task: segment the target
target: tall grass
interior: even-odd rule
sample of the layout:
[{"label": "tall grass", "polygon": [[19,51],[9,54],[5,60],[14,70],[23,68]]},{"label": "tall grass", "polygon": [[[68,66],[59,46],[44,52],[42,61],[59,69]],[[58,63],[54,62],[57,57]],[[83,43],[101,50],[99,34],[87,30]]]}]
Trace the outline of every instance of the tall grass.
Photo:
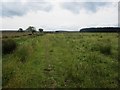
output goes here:
[{"label": "tall grass", "polygon": [[22,63],[25,63],[27,59],[28,55],[28,51],[26,47],[20,47],[18,51],[17,50],[17,55],[19,59]]},{"label": "tall grass", "polygon": [[33,52],[33,48],[29,45],[22,45],[22,47],[21,45],[17,51],[16,50],[16,55],[19,59],[20,62],[25,63],[30,56],[31,55],[33,54],[32,50]]}]

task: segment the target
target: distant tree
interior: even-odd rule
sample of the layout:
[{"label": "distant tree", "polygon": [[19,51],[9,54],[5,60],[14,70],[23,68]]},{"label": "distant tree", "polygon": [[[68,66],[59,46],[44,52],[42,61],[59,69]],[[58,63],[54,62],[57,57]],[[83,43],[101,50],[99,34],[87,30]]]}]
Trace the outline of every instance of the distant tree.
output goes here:
[{"label": "distant tree", "polygon": [[18,32],[23,32],[23,30],[24,29],[20,28],[19,27]]},{"label": "distant tree", "polygon": [[43,29],[41,28],[40,27],[39,32],[43,32]]},{"label": "distant tree", "polygon": [[36,28],[32,26],[30,26],[25,30],[28,31],[32,32],[33,35],[36,31]]}]

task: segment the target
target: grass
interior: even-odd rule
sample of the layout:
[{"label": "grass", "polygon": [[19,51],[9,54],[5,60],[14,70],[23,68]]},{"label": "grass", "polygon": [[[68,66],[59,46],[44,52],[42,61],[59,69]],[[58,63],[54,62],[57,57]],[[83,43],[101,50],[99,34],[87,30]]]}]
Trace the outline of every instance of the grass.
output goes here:
[{"label": "grass", "polygon": [[12,53],[3,56],[2,64],[3,72],[3,88],[114,88],[118,87],[118,60],[117,62],[118,54],[118,38],[116,33],[67,33],[49,34],[50,33],[40,36],[30,36],[15,38],[14,39],[18,45],[17,49]]}]

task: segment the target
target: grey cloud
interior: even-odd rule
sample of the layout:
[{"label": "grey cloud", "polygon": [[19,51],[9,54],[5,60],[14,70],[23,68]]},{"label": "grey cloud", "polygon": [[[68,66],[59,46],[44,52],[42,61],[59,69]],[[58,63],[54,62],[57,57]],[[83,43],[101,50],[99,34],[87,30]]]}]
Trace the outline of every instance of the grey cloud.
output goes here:
[{"label": "grey cloud", "polygon": [[120,28],[120,2],[118,2],[118,25]]},{"label": "grey cloud", "polygon": [[111,3],[109,2],[65,2],[61,4],[62,8],[66,9],[74,13],[78,14],[82,8],[83,9],[84,9],[89,12],[94,12],[92,13],[97,12],[97,10],[101,7],[103,7]]},{"label": "grey cloud", "polygon": [[120,2],[118,2],[118,11],[120,14]]},{"label": "grey cloud", "polygon": [[48,2],[41,1],[43,2],[28,2],[24,4],[21,2],[3,2],[2,5],[2,10],[0,10],[2,14],[2,17],[9,17],[18,16],[22,16],[26,14],[30,11],[35,11],[33,12],[41,10],[44,11],[48,12],[52,9],[52,5]]},{"label": "grey cloud", "polygon": [[2,3],[0,3],[0,16],[2,16]]}]

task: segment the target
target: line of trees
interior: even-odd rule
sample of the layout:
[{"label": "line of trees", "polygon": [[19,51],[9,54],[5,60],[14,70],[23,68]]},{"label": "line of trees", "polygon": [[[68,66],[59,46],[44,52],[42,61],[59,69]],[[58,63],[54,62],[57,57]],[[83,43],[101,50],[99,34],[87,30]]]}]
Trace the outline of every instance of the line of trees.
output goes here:
[{"label": "line of trees", "polygon": [[120,27],[99,27],[95,28],[84,28],[79,31],[81,32],[120,32]]},{"label": "line of trees", "polygon": [[[33,35],[36,31],[37,32],[36,28],[32,26],[29,26],[25,31],[26,32],[27,31],[28,32],[32,32]],[[24,32],[24,30],[21,28],[20,29],[19,27],[18,32]],[[44,31],[42,30],[44,29],[40,28],[37,30],[42,33]]]}]

